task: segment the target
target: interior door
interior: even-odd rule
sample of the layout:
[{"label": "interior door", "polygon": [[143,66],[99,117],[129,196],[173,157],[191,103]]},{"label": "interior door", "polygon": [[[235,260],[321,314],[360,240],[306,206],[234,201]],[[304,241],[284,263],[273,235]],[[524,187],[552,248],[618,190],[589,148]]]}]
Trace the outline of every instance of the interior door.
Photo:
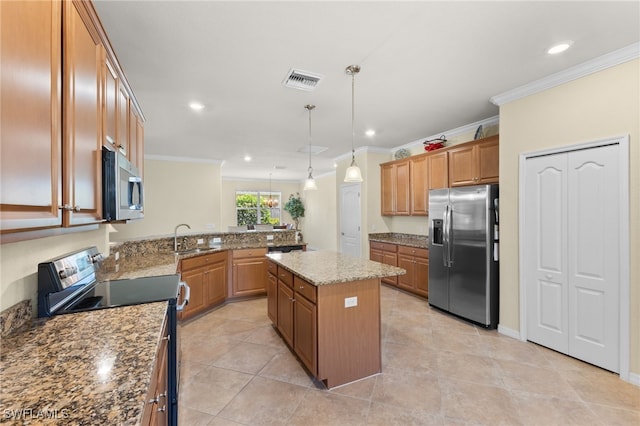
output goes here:
[{"label": "interior door", "polygon": [[587,150],[575,151],[568,155],[568,187],[568,234],[569,310],[569,354],[612,371],[619,371],[619,334],[618,330],[619,294],[619,221],[617,211],[620,199],[619,190],[618,145],[610,145]]},{"label": "interior door", "polygon": [[340,249],[341,253],[358,257],[361,255],[361,216],[360,193],[360,183],[345,184],[340,187]]},{"label": "interior door", "polygon": [[618,144],[527,159],[525,177],[525,269],[527,295],[527,339],[615,372],[619,371],[619,255],[620,226],[617,211],[620,204],[620,179],[618,167]]},{"label": "interior door", "polygon": [[527,295],[527,333],[528,339],[563,353],[568,353],[568,305],[566,243],[566,154],[530,158],[526,163],[525,222],[525,233],[523,237],[526,242],[525,269]]}]

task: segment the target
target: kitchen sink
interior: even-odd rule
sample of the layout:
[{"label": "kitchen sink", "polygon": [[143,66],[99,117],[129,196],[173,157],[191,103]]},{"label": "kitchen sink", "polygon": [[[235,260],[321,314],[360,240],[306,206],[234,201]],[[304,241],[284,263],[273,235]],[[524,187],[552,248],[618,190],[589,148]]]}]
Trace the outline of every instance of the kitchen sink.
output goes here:
[{"label": "kitchen sink", "polygon": [[182,255],[198,253],[202,250],[199,248],[193,248],[191,249],[175,251],[174,254],[178,255]]}]

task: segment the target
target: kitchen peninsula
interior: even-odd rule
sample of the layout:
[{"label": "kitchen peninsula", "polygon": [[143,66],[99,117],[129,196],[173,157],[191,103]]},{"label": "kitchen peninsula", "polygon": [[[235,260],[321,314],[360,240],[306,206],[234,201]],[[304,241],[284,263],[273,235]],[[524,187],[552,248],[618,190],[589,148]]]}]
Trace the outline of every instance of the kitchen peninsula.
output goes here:
[{"label": "kitchen peninsula", "polygon": [[404,269],[338,253],[326,251],[312,251],[275,254],[269,254],[267,295],[268,299],[268,314],[283,339],[296,354],[312,375],[330,388],[370,376],[381,372],[380,280],[384,277],[406,274]]}]

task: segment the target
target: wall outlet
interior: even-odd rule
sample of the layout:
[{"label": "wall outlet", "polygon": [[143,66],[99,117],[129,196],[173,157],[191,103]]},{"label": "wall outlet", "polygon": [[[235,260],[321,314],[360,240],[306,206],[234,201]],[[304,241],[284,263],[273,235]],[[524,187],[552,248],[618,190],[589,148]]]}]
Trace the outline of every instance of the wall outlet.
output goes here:
[{"label": "wall outlet", "polygon": [[347,308],[354,307],[358,305],[358,300],[357,296],[353,297],[349,297],[344,299],[344,304],[345,308]]},{"label": "wall outlet", "polygon": [[213,243],[215,244],[217,243],[221,243],[221,238],[219,237],[214,237],[213,239]]},{"label": "wall outlet", "polygon": [[200,238],[198,239],[197,240],[197,244],[199,245],[204,243],[204,239]]},{"label": "wall outlet", "polygon": [[274,237],[273,235],[267,235],[266,239],[268,240],[266,241],[271,241],[275,238]]}]

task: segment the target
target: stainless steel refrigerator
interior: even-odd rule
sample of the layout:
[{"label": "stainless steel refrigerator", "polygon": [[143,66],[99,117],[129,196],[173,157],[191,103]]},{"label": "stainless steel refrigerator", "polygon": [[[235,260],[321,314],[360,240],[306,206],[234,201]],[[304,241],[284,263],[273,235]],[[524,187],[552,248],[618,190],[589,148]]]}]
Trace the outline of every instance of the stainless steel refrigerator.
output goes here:
[{"label": "stainless steel refrigerator", "polygon": [[488,328],[496,328],[498,321],[498,240],[498,185],[476,185],[456,188],[431,190],[429,196],[429,271],[428,294],[429,304]]}]

